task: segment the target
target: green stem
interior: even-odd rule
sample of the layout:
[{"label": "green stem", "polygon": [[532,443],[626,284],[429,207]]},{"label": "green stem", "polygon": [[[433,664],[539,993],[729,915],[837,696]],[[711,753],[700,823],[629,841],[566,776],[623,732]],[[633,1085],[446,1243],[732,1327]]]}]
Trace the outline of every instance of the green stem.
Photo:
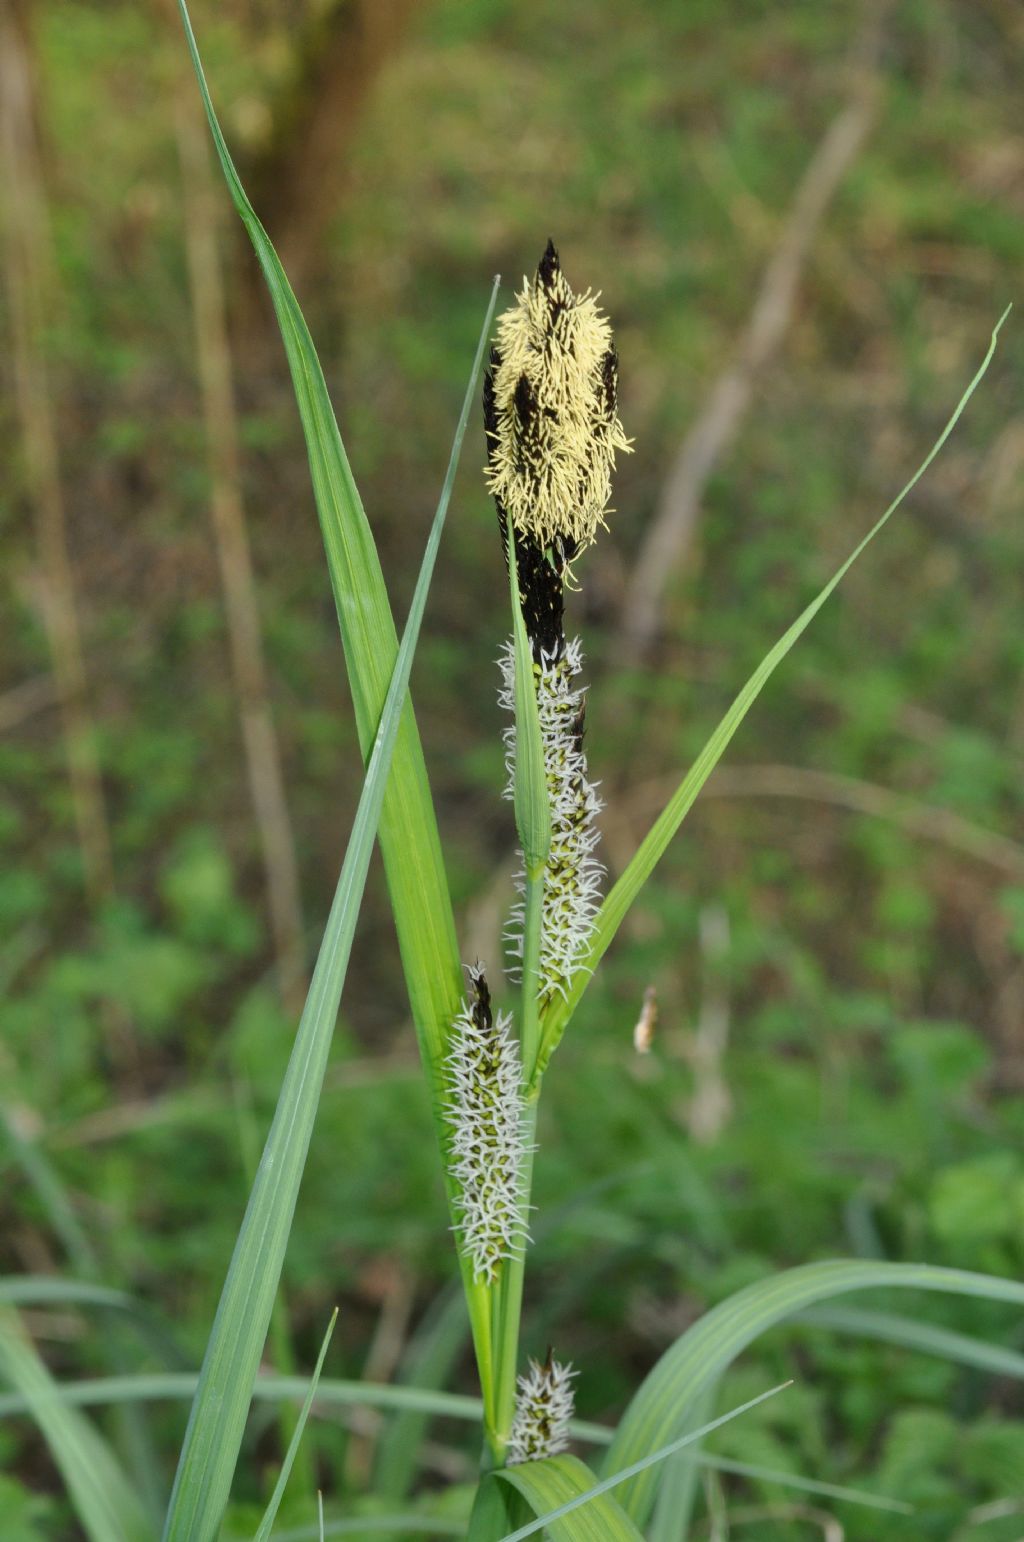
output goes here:
[{"label": "green stem", "polygon": [[525,892],[521,1022],[521,1054],[525,1086],[532,1086],[540,1039],[538,990],[539,986],[541,941],[545,869],[543,865],[535,877],[527,873]]},{"label": "green stem", "polygon": [[[514,1413],[530,1202],[539,1091],[539,1084],[528,1093],[524,1113],[524,1157],[521,1187],[522,1245],[506,1263],[494,1294],[495,1393],[493,1419],[489,1421],[488,1439],[498,1465],[502,1465]],[[544,887],[544,866],[537,873],[527,873],[524,910],[524,934],[520,1028],[520,1045],[524,1087],[529,1086],[539,1047],[538,993]]]},{"label": "green stem", "polygon": [[[495,1457],[495,1464],[502,1467],[514,1413],[526,1255],[525,1236],[520,1248],[506,1263],[494,1294],[495,1391],[493,1420],[487,1430],[487,1438]],[[539,1088],[530,1096],[524,1111],[524,1135],[525,1151],[522,1179],[522,1216],[524,1232],[529,1217],[534,1145],[539,1095]]]}]

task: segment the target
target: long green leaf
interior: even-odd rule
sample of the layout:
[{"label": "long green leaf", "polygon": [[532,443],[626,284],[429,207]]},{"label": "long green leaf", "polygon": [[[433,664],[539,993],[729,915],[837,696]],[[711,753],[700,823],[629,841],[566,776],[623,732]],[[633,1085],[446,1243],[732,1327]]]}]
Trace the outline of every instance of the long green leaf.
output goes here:
[{"label": "long green leaf", "polygon": [[465,1522],[446,1517],[432,1517],[414,1512],[404,1514],[367,1516],[327,1523],[324,1527],[312,1526],[294,1529],[279,1534],[274,1542],[316,1542],[321,1539],[378,1532],[401,1536],[412,1535],[461,1537],[465,1535]]},{"label": "long green leaf", "polygon": [[[510,1484],[527,1499],[538,1518],[504,1537],[501,1542],[519,1542],[545,1528],[555,1542],[612,1542],[641,1536],[616,1502],[614,1511],[604,1510],[610,1491],[653,1469],[679,1451],[786,1389],[788,1382],[771,1389],[710,1422],[654,1450],[597,1482],[589,1468],[572,1456],[564,1455],[500,1470],[493,1475],[495,1480]],[[601,1524],[591,1526],[594,1515],[601,1517]],[[542,1508],[553,1503],[555,1508]]]},{"label": "long green leaf", "polygon": [[[687,1542],[698,1492],[700,1450],[692,1447],[680,1452],[665,1464],[659,1485],[658,1500],[647,1534],[649,1542]],[[713,1383],[705,1388],[700,1400],[691,1407],[689,1421],[693,1428],[702,1425],[713,1414],[718,1388]]]},{"label": "long green leaf", "polygon": [[405,631],[380,720],[335,897],[271,1127],[230,1264],[208,1344],[178,1466],[164,1530],[165,1542],[213,1542],[226,1504],[279,1279],[318,1104],[331,1041],[420,626],[462,442],[496,302],[497,280],[493,289],[435,518],[430,532]]},{"label": "long green leaf", "polygon": [[173,1365],[187,1363],[184,1356],[171,1331],[145,1303],[127,1293],[91,1282],[48,1276],[27,1275],[0,1278],[0,1303],[15,1306],[73,1306],[94,1308],[102,1313],[116,1313],[129,1321],[139,1334],[164,1361]]},{"label": "long green leaf", "polygon": [[[318,1384],[317,1404],[332,1407],[375,1407],[387,1410],[415,1412],[480,1424],[483,1403],[477,1398],[456,1394],[384,1384],[325,1379]],[[72,1407],[100,1406],[157,1401],[184,1401],[194,1397],[200,1380],[196,1373],[155,1372],[84,1379],[56,1384],[55,1395]],[[300,1403],[308,1390],[308,1379],[296,1376],[264,1375],[257,1377],[251,1393],[255,1401],[277,1402],[290,1399]],[[31,1405],[25,1394],[0,1394],[0,1418],[31,1413]],[[602,1430],[605,1444],[610,1432]]]},{"label": "long green leaf", "polygon": [[[218,159],[235,207],[252,242],[271,297],[285,347],[307,447],[313,487],[338,616],[364,760],[368,760],[397,655],[397,638],[377,551],[343,445],[313,341],[278,257],[242,186],[214,112],[184,0],[179,0],[187,41]],[[444,1100],[443,1067],[447,1031],[460,1007],[462,982],[456,935],[434,810],[411,703],[402,716],[394,752],[392,773],[380,818],[379,836],[414,1020],[438,1113]]]},{"label": "long green leaf", "polygon": [[[402,1386],[432,1391],[444,1385],[465,1345],[466,1325],[462,1302],[457,1292],[446,1290],[417,1330],[398,1370],[398,1380]],[[403,1499],[410,1490],[417,1466],[429,1415],[421,1410],[403,1410],[390,1424],[379,1440],[374,1468],[373,1493],[389,1499]]]},{"label": "long green leaf", "polygon": [[890,1313],[850,1308],[824,1307],[803,1313],[795,1320],[796,1324],[818,1327],[893,1344],[903,1348],[921,1352],[1004,1377],[1024,1380],[1024,1354],[933,1324]]},{"label": "long green leaf", "polygon": [[80,1305],[131,1313],[145,1310],[130,1295],[118,1290],[84,1281],[68,1280],[53,1276],[24,1275],[0,1278],[0,1303],[8,1305],[59,1306]]},{"label": "long green leaf", "polygon": [[[417,1420],[442,1417],[479,1425],[484,1411],[481,1399],[416,1387],[331,1379],[318,1381],[315,1400],[320,1407],[375,1407]],[[194,1373],[141,1373],[133,1375],[91,1379],[70,1383],[53,1383],[53,1394],[73,1408],[170,1400],[187,1400],[193,1396],[199,1379]],[[808,1479],[782,1470],[747,1464],[700,1450],[692,1458],[697,1465],[846,1502],[902,1512],[910,1507],[861,1490]],[[254,1401],[299,1401],[310,1385],[301,1377],[266,1375],[258,1378],[253,1391]],[[570,1430],[576,1440],[609,1447],[615,1437],[612,1428],[576,1420]],[[30,1414],[33,1406],[23,1394],[0,1395],[0,1418]],[[972,1356],[964,1363],[975,1364]]]},{"label": "long green leaf", "polygon": [[254,1542],[268,1542],[291,1473],[312,1405],[338,1314],[339,1309],[335,1308],[324,1336],[307,1394],[294,1429],[272,1496],[254,1538]]},{"label": "long green leaf", "polygon": [[545,1014],[542,1029],[542,1050],[536,1074],[541,1075],[595,970],[636,897],[670,843],[700,791],[766,683],[866,548],[884,527],[941,450],[985,374],[995,351],[998,334],[1010,311],[1008,306],[993,331],[985,357],[930,452],[885,512],[816,597],[764,657],[733,702],[687,774],[601,906],[582,967],[577,972],[565,999],[556,998]]},{"label": "long green leaf", "polygon": [[[853,1260],[821,1262],[790,1270],[746,1288],[713,1308],[676,1341],[652,1369],[627,1408],[603,1465],[606,1470],[615,1470],[630,1463],[684,1427],[702,1394],[747,1346],[767,1330],[815,1304],[853,1291],[886,1287],[913,1288],[1024,1304],[1024,1283],[925,1265]],[[625,1485],[619,1502],[640,1526],[646,1523],[657,1491],[659,1474],[646,1471]]]},{"label": "long green leaf", "polygon": [[696,1465],[761,1483],[775,1485],[820,1497],[838,1500],[848,1504],[899,1514],[910,1514],[914,1512],[914,1505],[860,1489],[806,1478],[789,1472],[746,1463],[700,1451],[693,1457]]},{"label": "long green leaf", "polygon": [[[313,341],[279,259],[241,184],[215,114],[184,0],[179,2],[186,38],[217,156],[235,208],[252,242],[273,303],[289,365],[308,454],[312,483],[337,612],[363,757],[368,762],[397,654],[397,637],[376,548],[343,445]],[[429,1085],[435,1125],[444,1158],[447,1148],[445,1061],[449,1031],[460,1009],[463,985],[456,934],[433,804],[411,701],[407,701],[400,720],[377,829],[414,1024]],[[474,1281],[470,1265],[460,1256],[460,1268],[484,1395],[490,1399],[493,1379],[487,1289]],[[445,1181],[450,1206],[454,1196],[445,1160]]]},{"label": "long green leaf", "polygon": [[32,1414],[63,1477],[75,1514],[91,1542],[142,1542],[153,1537],[140,1502],[110,1450],[97,1431],[66,1400],[23,1331],[16,1314],[5,1308],[0,1309],[0,1374],[13,1388]]},{"label": "long green leaf", "polygon": [[[611,1493],[599,1494],[579,1509],[557,1516],[564,1505],[586,1494],[591,1494],[600,1481],[588,1466],[571,1454],[557,1456],[505,1469],[489,1481],[502,1481],[517,1491],[527,1502],[535,1517],[547,1515],[557,1517],[549,1520],[547,1530],[552,1542],[642,1542],[641,1534],[622,1510]],[[537,1522],[531,1522],[528,1528],[520,1528],[513,1536],[521,1536],[542,1528]]]},{"label": "long green leaf", "polygon": [[0,1103],[0,1124],[14,1157],[39,1199],[50,1223],[75,1268],[84,1274],[94,1273],[99,1266],[92,1243],[77,1217],[68,1194],[45,1152],[38,1143],[21,1133],[17,1119]]}]

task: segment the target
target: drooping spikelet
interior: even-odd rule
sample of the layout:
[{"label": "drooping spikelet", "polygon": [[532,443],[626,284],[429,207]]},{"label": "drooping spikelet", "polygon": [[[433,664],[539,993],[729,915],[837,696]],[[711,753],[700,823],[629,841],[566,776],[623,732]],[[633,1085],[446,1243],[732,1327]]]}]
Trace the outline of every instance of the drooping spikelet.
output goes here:
[{"label": "drooping spikelet", "polygon": [[569,1427],[574,1411],[574,1397],[571,1381],[576,1372],[554,1360],[549,1352],[547,1360],[543,1366],[531,1359],[528,1373],[518,1378],[516,1407],[507,1450],[507,1462],[510,1466],[555,1455],[567,1448]]},{"label": "drooping spikelet", "polygon": [[616,451],[628,451],[630,445],[617,414],[618,363],[609,325],[590,290],[576,296],[565,280],[555,248],[550,240],[533,281],[527,280],[515,303],[498,320],[498,337],[485,387],[485,414],[488,449],[488,485],[497,502],[501,520],[511,519],[516,535],[531,540],[541,554],[550,550],[559,573],[594,538],[608,506]]},{"label": "drooping spikelet", "polygon": [[[565,994],[580,964],[600,902],[600,880],[604,869],[594,854],[600,836],[595,820],[603,805],[588,777],[583,742],[586,690],[573,684],[583,664],[579,639],[566,644],[563,637],[561,650],[555,658],[544,655],[533,667],[551,814],[551,844],[544,874],[539,975],[536,992],[542,1005],[557,993]],[[514,647],[508,642],[500,659],[503,683],[498,700],[503,707],[514,712]],[[521,900],[513,909],[506,937],[511,957],[521,960],[523,949],[524,904]],[[515,725],[505,729],[507,784],[504,796],[512,797],[515,756]],[[525,890],[525,875],[522,865],[515,881],[521,894]]]},{"label": "drooping spikelet", "polygon": [[448,1065],[452,1094],[446,1113],[452,1130],[450,1170],[458,1186],[457,1207],[460,1249],[471,1261],[475,1280],[493,1283],[504,1260],[511,1257],[527,1238],[522,1216],[524,1154],[522,1075],[518,1046],[510,1033],[511,1018],[507,1013],[492,1019],[489,991],[481,964],[469,969],[469,999],[454,1023]]}]

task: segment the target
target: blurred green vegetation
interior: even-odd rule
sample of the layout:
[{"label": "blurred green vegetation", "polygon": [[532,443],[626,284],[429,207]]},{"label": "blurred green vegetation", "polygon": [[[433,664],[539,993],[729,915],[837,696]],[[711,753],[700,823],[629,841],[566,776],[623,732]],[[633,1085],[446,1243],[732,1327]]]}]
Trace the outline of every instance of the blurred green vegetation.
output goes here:
[{"label": "blurred green vegetation", "polygon": [[[750,669],[918,463],[974,367],[1024,264],[1024,146],[1019,113],[1022,13],[995,0],[897,0],[884,17],[878,120],[814,242],[792,326],[710,484],[650,662],[622,667],[621,598],[674,453],[739,335],[802,172],[839,105],[862,5],[680,1],[629,9],[579,0],[437,0],[396,37],[368,90],[299,285],[400,618],[405,611],[493,271],[516,283],[553,234],[571,283],[602,289],[622,360],[622,415],[636,450],[621,466],[610,532],[584,563],[572,613],[589,653],[588,750],[608,803],[606,859],[615,870]],[[546,1082],[525,1344],[577,1363],[581,1416],[611,1419],[661,1349],[708,1304],[771,1270],[837,1253],[921,1260],[1019,1276],[1024,1264],[1024,699],[1022,326],[1012,317],[991,373],[944,456],[771,684],[729,755],[731,781],[709,787],[591,990]],[[210,522],[173,123],[182,41],[160,7],[35,0],[29,11],[57,278],[45,337],[90,685],[113,836],[116,898],[87,906],[57,715],[46,703],[0,733],[0,1087],[8,1115],[51,1164],[108,1282],[145,1298],[174,1324],[183,1364],[198,1362],[244,1202],[251,1145],[269,1118],[292,1032],[277,995]],[[286,1270],[287,1341],[267,1353],[311,1366],[332,1303],[342,1306],[328,1374],[403,1374],[398,1352],[452,1275],[450,1237],[380,875],[365,910]],[[721,1453],[912,1501],[912,1519],[836,1507],[849,1538],[1014,1540],[1024,1505],[1024,1402],[1019,1386],[819,1327],[781,1331],[744,1357],[721,1391],[724,1408],[789,1375],[797,1386],[716,1437]],[[361,776],[330,595],[289,381],[226,198],[219,208],[245,448],[242,477],[312,954],[339,864]],[[465,457],[413,683],[466,947],[495,946],[513,837],[495,699],[505,583],[478,435]],[[304,39],[332,23],[327,1],[235,0],[195,10],[213,89],[244,174],[257,178],[307,81]],[[36,559],[8,355],[0,361],[1,695],[50,669],[32,582]],[[4,1539],[73,1537],[44,1447],[23,1422],[0,1426]],[[3,1273],[73,1272],[81,1266],[13,1151],[1,1151]],[[102,1320],[65,1311],[28,1315],[53,1369],[68,1378],[116,1369]],[[375,1433],[319,1421],[311,1450],[338,1503],[372,1483]],[[924,1300],[914,1315],[1024,1349],[1024,1329],[995,1306]],[[238,1510],[266,1494],[280,1452],[277,1423],[257,1413]],[[786,1494],[729,1478],[730,1504],[761,1507],[764,1542],[797,1534]],[[463,1431],[439,1429],[425,1476],[473,1470]],[[631,1033],[646,986],[657,987],[661,1021],[651,1055],[634,1055]],[[786,797],[765,795],[765,765],[829,773]],[[147,1416],[168,1460],[183,1429],[184,1408],[158,1405]],[[869,785],[870,815],[846,807],[838,777]],[[998,856],[971,849],[967,827],[1003,836]],[[708,1024],[728,1022],[725,1054],[708,1058]],[[472,1388],[468,1353],[450,1383]]]}]

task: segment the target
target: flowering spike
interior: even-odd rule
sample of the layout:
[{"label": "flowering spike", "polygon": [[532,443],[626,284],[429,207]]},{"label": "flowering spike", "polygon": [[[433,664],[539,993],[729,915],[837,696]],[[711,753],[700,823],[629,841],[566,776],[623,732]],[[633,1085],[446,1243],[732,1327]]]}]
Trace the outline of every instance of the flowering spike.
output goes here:
[{"label": "flowering spike", "polygon": [[498,506],[500,522],[511,519],[518,543],[523,538],[561,574],[577,553],[592,543],[607,511],[616,452],[631,448],[617,414],[617,360],[608,323],[590,290],[575,296],[565,279],[557,252],[550,239],[533,281],[526,280],[516,303],[499,317],[498,334],[484,388],[484,413],[488,451],[487,482]]},{"label": "flowering spike", "polygon": [[504,1260],[511,1257],[527,1237],[522,1217],[524,1197],[522,1172],[524,1155],[522,1074],[518,1048],[510,1033],[511,1018],[507,1013],[492,1019],[490,994],[481,964],[469,968],[469,997],[455,1021],[448,1061],[453,1096],[447,1107],[447,1119],[452,1129],[449,1169],[459,1188],[456,1204],[461,1252],[472,1262],[474,1280],[493,1283]]},{"label": "flowering spike", "polygon": [[543,1366],[531,1358],[528,1373],[518,1378],[518,1393],[507,1453],[507,1462],[510,1466],[555,1455],[567,1448],[569,1427],[574,1411],[574,1395],[571,1382],[575,1373],[570,1366],[563,1365],[553,1359],[550,1350]]},{"label": "flowering spike", "polygon": [[[551,810],[551,844],[544,872],[540,964],[537,993],[542,1005],[557,993],[566,994],[591,934],[600,900],[600,880],[604,869],[593,853],[600,839],[595,819],[603,805],[588,777],[583,742],[586,691],[573,685],[583,663],[579,640],[564,643],[561,651],[555,659],[544,656],[534,667],[543,752]],[[498,702],[510,711],[514,702],[514,652],[509,643],[499,661],[504,679]],[[514,906],[506,938],[512,958],[522,959],[524,912],[522,900]],[[510,778],[504,796],[511,797],[515,754],[515,726],[505,729],[506,767]],[[515,883],[521,894],[525,891],[522,866]]]}]

